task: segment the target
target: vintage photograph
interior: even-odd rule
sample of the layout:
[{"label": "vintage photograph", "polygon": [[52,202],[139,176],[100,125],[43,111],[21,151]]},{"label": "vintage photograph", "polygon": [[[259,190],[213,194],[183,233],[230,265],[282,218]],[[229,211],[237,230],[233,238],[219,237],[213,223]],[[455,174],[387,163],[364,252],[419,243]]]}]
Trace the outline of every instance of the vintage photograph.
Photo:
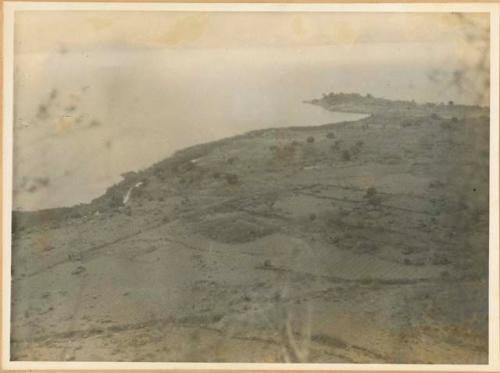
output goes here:
[{"label": "vintage photograph", "polygon": [[12,133],[11,247],[4,248],[11,256],[9,347],[11,362],[145,362],[379,364],[488,364],[492,351],[489,347],[490,161],[490,87],[491,39],[491,14],[487,11],[265,11],[255,4],[255,11],[215,10],[25,9],[13,12],[12,96],[12,123],[3,123]]}]

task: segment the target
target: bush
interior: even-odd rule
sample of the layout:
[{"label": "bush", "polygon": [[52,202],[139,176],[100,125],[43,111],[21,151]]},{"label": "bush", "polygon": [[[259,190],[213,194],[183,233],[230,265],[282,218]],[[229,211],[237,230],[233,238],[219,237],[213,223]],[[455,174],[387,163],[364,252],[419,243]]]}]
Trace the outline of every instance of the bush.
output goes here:
[{"label": "bush", "polygon": [[342,160],[345,161],[349,161],[351,160],[351,156],[348,150],[344,150],[342,153]]},{"label": "bush", "polygon": [[239,179],[237,175],[235,174],[226,174],[225,176],[226,182],[230,185],[238,185],[239,183]]},{"label": "bush", "polygon": [[119,207],[123,205],[123,196],[116,191],[114,191],[110,197],[109,203],[109,207],[114,208],[115,208]]},{"label": "bush", "polygon": [[284,161],[291,160],[294,156],[296,151],[296,147],[292,144],[288,144],[282,147],[278,147],[274,150],[274,154],[273,155],[276,160]]},{"label": "bush", "polygon": [[368,188],[364,197],[370,205],[379,205],[381,202],[380,196],[379,196],[377,191],[376,188],[372,187]]},{"label": "bush", "polygon": [[376,195],[377,193],[377,191],[375,187],[369,187],[366,192],[365,197],[366,198],[370,198]]},{"label": "bush", "polygon": [[331,149],[332,151],[336,151],[336,150],[340,149],[340,146],[342,142],[342,140],[339,139],[335,140],[335,141],[333,145],[331,145]]},{"label": "bush", "polygon": [[326,137],[330,139],[336,138],[335,134],[332,132],[328,132],[330,133],[327,133]]},{"label": "bush", "polygon": [[313,136],[309,136],[308,138],[307,136],[307,143],[314,143],[315,140]]},{"label": "bush", "polygon": [[378,249],[377,245],[373,242],[369,241],[358,241],[355,246],[355,250],[360,253],[372,253],[378,250]]}]

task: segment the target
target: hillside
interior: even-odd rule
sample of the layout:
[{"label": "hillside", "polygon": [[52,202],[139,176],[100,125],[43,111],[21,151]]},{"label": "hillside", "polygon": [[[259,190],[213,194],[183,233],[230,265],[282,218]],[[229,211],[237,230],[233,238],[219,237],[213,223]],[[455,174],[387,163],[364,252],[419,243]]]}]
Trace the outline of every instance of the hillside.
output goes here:
[{"label": "hillside", "polygon": [[488,222],[489,109],[450,104],[435,105],[331,94],[310,102],[326,109],[371,114],[360,121],[311,127],[261,130],[185,149],[143,171],[127,173],[122,181],[89,204],[62,209],[14,213],[13,245],[12,356],[14,360],[267,362],[404,363],[486,363],[488,355]]}]

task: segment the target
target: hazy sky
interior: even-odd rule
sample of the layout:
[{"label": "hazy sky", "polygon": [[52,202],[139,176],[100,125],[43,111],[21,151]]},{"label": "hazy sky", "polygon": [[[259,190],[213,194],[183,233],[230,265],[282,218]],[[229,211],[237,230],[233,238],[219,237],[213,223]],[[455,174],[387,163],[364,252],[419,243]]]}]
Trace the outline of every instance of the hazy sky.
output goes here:
[{"label": "hazy sky", "polygon": [[[256,12],[252,13],[222,12],[156,12],[54,11],[36,12],[25,11],[16,13],[16,52],[47,51],[65,46],[86,48],[90,45],[114,43],[139,47],[276,47],[368,43],[407,42],[437,42],[454,43],[465,48],[469,45],[463,32],[463,24],[457,16],[450,13],[298,13]],[[467,15],[477,26],[487,28],[489,19],[487,14],[476,13]]]}]

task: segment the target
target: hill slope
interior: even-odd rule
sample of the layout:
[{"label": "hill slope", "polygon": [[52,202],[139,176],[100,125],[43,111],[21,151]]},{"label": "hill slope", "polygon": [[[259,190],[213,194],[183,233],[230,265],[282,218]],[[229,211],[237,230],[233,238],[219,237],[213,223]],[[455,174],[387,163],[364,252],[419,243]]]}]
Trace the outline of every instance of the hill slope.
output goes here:
[{"label": "hill slope", "polygon": [[437,106],[385,101],[357,96],[336,101],[331,95],[312,102],[332,110],[372,113],[361,121],[313,127],[262,130],[184,150],[146,170],[124,175],[124,180],[87,205],[28,213],[14,213],[13,252],[12,357],[17,360],[275,362],[487,363],[488,332],[488,143],[489,120],[487,109],[450,105]]}]

